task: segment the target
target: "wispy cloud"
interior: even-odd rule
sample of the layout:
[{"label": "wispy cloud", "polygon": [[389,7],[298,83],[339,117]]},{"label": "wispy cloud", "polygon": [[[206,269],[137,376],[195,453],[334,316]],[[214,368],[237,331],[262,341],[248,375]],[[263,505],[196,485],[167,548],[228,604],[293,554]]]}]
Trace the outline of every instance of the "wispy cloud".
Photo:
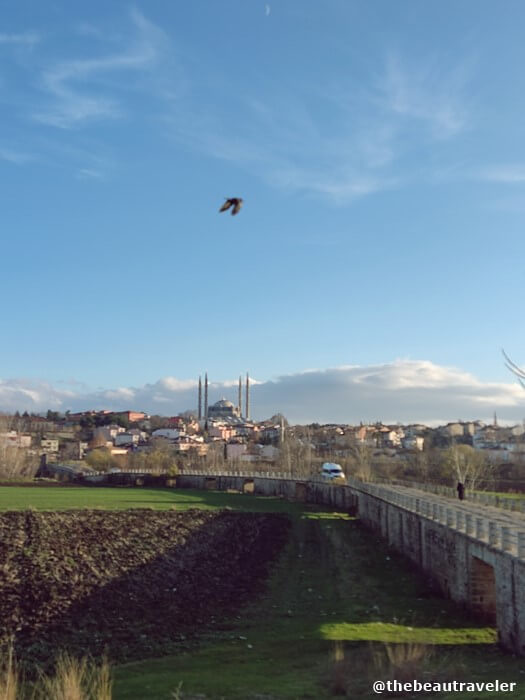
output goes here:
[{"label": "wispy cloud", "polygon": [[35,160],[35,156],[26,152],[17,151],[10,148],[0,147],[0,159],[16,165],[24,165],[34,160]]},{"label": "wispy cloud", "polygon": [[[415,178],[404,158],[416,138],[429,143],[459,134],[468,125],[465,91],[468,74],[466,64],[448,65],[439,57],[432,62],[417,62],[393,54],[385,58],[377,72],[350,79],[344,72],[330,76],[329,84],[297,81],[292,84],[258,81],[254,92],[246,85],[242,91],[232,92],[229,78],[193,58],[182,71],[182,59],[175,58],[171,40],[164,30],[135,9],[117,35],[106,27],[90,24],[77,25],[76,30],[83,38],[83,50],[92,53],[44,63],[39,75],[40,96],[31,116],[35,122],[62,130],[72,130],[106,120],[113,121],[127,117],[132,110],[130,95],[156,100],[165,125],[182,146],[236,165],[279,189],[307,193],[341,205],[406,184]],[[74,169],[78,178],[98,178],[104,171],[81,160]],[[0,35],[5,43],[37,41],[38,34]],[[424,126],[414,135],[414,119]],[[229,95],[228,105],[224,100],[225,89]]]},{"label": "wispy cloud", "polygon": [[[382,420],[386,422],[424,422],[429,424],[442,423],[460,418],[491,420],[495,408],[503,421],[521,421],[525,399],[525,391],[516,383],[482,382],[473,375],[458,368],[441,366],[428,361],[397,360],[389,363],[365,366],[352,365],[326,369],[317,369],[280,376],[271,381],[253,381],[251,402],[254,416],[261,420],[281,411],[293,422],[352,422]],[[50,383],[19,379],[0,381],[0,410],[31,410],[42,411],[52,408],[80,410],[91,408],[122,410],[132,408],[153,413],[174,414],[197,405],[197,381],[165,377],[153,383],[138,387],[121,387],[93,392],[58,389]],[[209,392],[210,403],[225,396],[236,402],[237,380],[211,382]]]},{"label": "wispy cloud", "polygon": [[468,74],[467,64],[456,65],[448,68],[440,60],[416,62],[411,60],[410,69],[403,63],[398,55],[392,53],[387,59],[385,75],[379,80],[379,89],[383,96],[384,105],[387,110],[402,117],[418,120],[428,125],[436,138],[448,138],[456,135],[467,126],[467,111],[464,94],[464,89]]},{"label": "wispy cloud", "polygon": [[186,147],[194,148],[212,157],[232,163],[255,174],[273,186],[290,191],[300,191],[323,197],[338,203],[347,203],[358,198],[397,186],[397,177],[386,169],[393,159],[392,146],[384,130],[375,135],[373,125],[366,128],[347,121],[341,105],[337,116],[340,120],[330,133],[323,130],[321,124],[302,101],[284,95],[274,96],[274,105],[243,96],[235,105],[233,123],[230,115],[221,115],[216,111],[188,106],[184,110],[180,104],[168,122],[172,133]]},{"label": "wispy cloud", "polygon": [[[180,141],[213,157],[231,162],[255,174],[278,188],[307,192],[342,204],[400,186],[416,176],[408,170],[404,157],[417,139],[420,144],[435,145],[435,140],[455,137],[468,126],[468,114],[465,88],[469,74],[468,63],[448,68],[437,59],[431,64],[419,63],[417,68],[406,69],[401,59],[392,53],[385,61],[380,77],[357,87],[344,76],[332,76],[330,85],[294,84],[293,90],[276,91],[275,85],[259,86],[257,97],[245,90],[240,96],[232,95],[231,112],[223,114],[214,106],[222,101],[214,98],[213,87],[208,91],[210,102],[204,105],[179,104],[171,120]],[[224,88],[219,77],[209,82],[219,90]],[[422,127],[415,134],[414,121]],[[328,113],[330,126],[325,125]]]},{"label": "wispy cloud", "polygon": [[33,118],[42,123],[64,129],[69,129],[97,119],[115,119],[121,117],[126,111],[117,96],[105,94],[110,91],[104,83],[104,76],[123,72],[133,72],[149,70],[154,67],[158,59],[160,46],[167,41],[162,30],[150,22],[138,11],[133,11],[131,15],[137,34],[130,47],[122,51],[101,58],[77,59],[62,61],[44,70],[41,79],[41,87],[52,99],[52,104],[34,113]]},{"label": "wispy cloud", "polygon": [[104,178],[104,173],[100,171],[89,168],[82,168],[77,171],[77,178],[83,180],[99,180]]},{"label": "wispy cloud", "polygon": [[504,164],[491,166],[483,168],[476,173],[476,176],[480,179],[495,183],[510,184],[516,184],[525,183],[525,164],[519,163],[515,164]]},{"label": "wispy cloud", "polygon": [[290,165],[276,171],[268,177],[272,183],[287,188],[308,191],[327,197],[337,203],[344,204],[359,198],[388,189],[394,188],[398,185],[398,181],[395,177],[379,176],[366,172],[359,172],[358,167],[354,170],[335,166],[332,170],[300,167]]},{"label": "wispy cloud", "polygon": [[35,32],[24,32],[22,33],[16,33],[12,34],[0,33],[0,45],[3,44],[19,45],[32,46],[40,41],[40,35]]}]

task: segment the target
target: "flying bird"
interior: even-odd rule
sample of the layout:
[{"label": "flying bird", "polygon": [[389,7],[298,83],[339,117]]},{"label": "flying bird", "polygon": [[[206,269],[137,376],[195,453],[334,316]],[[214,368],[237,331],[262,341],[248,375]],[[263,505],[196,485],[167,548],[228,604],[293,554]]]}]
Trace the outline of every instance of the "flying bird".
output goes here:
[{"label": "flying bird", "polygon": [[231,212],[232,216],[238,214],[242,206],[243,202],[243,198],[227,198],[223,205],[219,210],[219,212],[227,211],[232,206],[232,210]]}]

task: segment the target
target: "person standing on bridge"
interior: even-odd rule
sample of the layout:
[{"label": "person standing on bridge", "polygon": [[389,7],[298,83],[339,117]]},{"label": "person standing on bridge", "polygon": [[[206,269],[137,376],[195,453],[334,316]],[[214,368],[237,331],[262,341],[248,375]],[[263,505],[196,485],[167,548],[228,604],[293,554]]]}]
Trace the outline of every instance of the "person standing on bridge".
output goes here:
[{"label": "person standing on bridge", "polygon": [[458,482],[457,487],[458,496],[459,500],[464,500],[464,496],[465,490],[464,484],[462,482]]}]

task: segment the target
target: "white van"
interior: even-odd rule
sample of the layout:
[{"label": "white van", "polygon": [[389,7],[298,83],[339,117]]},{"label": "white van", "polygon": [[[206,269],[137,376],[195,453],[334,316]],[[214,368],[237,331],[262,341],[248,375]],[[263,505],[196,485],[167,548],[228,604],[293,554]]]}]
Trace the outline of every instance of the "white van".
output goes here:
[{"label": "white van", "polygon": [[345,475],[340,465],[335,463],[325,462],[321,468],[321,475],[323,479],[327,480],[331,480],[338,479],[345,480]]}]

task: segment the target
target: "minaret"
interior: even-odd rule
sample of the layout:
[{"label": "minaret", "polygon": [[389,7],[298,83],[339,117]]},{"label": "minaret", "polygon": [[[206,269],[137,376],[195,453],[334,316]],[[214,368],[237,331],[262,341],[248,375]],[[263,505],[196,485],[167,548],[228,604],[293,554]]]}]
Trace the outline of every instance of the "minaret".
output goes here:
[{"label": "minaret", "polygon": [[199,376],[198,389],[198,420],[200,421],[202,418],[202,385],[201,376]]},{"label": "minaret", "polygon": [[242,417],[242,378],[243,377],[239,376],[238,393],[238,406],[239,416]]},{"label": "minaret", "polygon": [[249,393],[249,375],[247,371],[246,376],[246,392],[245,413],[245,417],[248,422],[250,419],[250,403],[249,398],[250,400]]},{"label": "minaret", "polygon": [[208,415],[208,380],[207,371],[205,374],[204,396],[204,417],[207,421]]}]

